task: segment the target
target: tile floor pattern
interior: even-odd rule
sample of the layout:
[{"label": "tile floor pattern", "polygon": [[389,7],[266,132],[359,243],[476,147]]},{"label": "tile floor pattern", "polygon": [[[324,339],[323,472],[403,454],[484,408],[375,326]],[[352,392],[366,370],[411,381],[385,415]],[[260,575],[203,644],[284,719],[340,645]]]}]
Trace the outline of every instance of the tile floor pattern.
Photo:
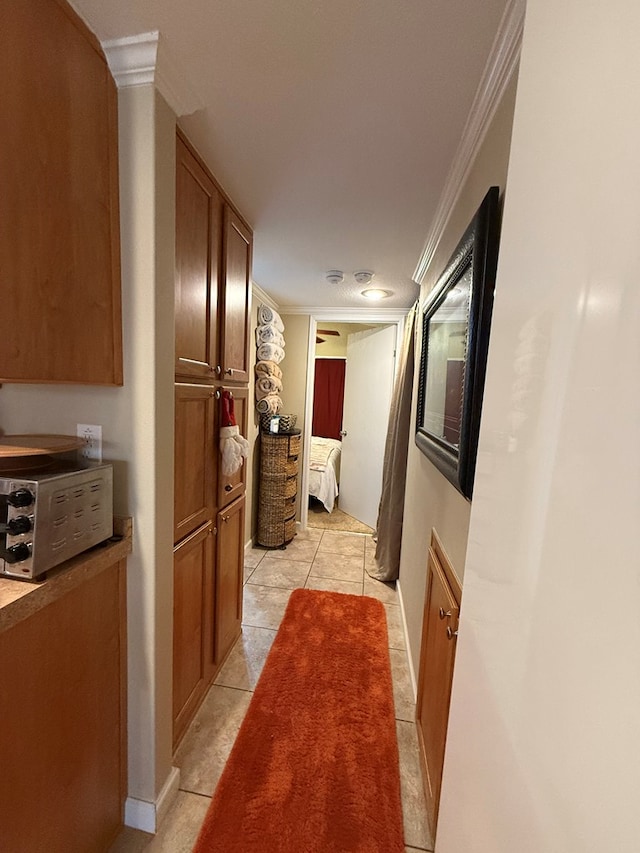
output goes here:
[{"label": "tile floor pattern", "polygon": [[209,804],[212,793],[220,776],[286,607],[291,590],[301,587],[368,595],[383,601],[387,616],[401,774],[401,786],[406,852],[433,851],[423,798],[414,715],[414,704],[399,608],[395,591],[391,586],[372,579],[365,572],[365,564],[373,559],[375,546],[370,535],[309,529],[298,535],[285,550],[270,550],[255,546],[246,556],[243,632],[212,686],[176,754],[174,764],[180,768],[180,793],[154,836],[125,827],[109,853],[190,853]]}]

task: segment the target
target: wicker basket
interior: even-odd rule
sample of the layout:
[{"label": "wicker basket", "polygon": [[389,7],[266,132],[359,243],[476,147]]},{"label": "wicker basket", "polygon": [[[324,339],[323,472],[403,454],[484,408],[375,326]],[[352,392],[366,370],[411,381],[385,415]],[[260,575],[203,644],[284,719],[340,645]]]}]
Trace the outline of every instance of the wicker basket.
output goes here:
[{"label": "wicker basket", "polygon": [[300,435],[294,435],[262,433],[260,441],[260,474],[257,543],[269,547],[282,547],[292,540],[296,532],[295,514],[297,490],[298,456],[300,449]]},{"label": "wicker basket", "polygon": [[260,414],[260,427],[265,432],[271,432],[271,420],[278,419],[278,433],[284,433],[288,432],[294,428],[297,421],[297,415],[293,414],[282,414],[280,415]]}]

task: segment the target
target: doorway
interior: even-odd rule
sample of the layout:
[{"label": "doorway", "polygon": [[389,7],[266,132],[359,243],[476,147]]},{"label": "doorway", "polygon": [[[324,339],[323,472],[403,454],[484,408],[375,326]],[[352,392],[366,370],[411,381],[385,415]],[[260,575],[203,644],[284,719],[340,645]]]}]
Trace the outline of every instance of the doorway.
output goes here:
[{"label": "doorway", "polygon": [[[379,463],[380,477],[387,429],[389,404],[395,369],[395,353],[403,332],[404,316],[403,312],[369,312],[336,312],[319,313],[310,317],[304,447],[302,465],[301,492],[304,497],[301,508],[301,526],[353,532],[370,533],[375,525],[380,491],[373,473],[374,488],[366,484],[368,476],[376,466],[370,464],[373,458]],[[318,467],[322,467],[323,458],[317,456],[313,431],[316,375],[316,358],[325,360],[342,358],[347,364],[345,379],[345,406],[349,420],[349,400],[353,392],[349,390],[349,361],[346,350],[350,340],[353,365],[351,386],[356,385],[375,406],[375,416],[365,415],[360,424],[354,423],[352,433],[349,423],[342,423],[344,435],[334,442],[340,445],[336,475],[336,499],[326,492],[319,491],[320,503],[306,497],[318,491]],[[382,331],[382,343],[387,349],[382,361],[382,383],[388,386],[388,401],[381,404],[375,392],[377,368],[363,379],[362,372],[368,361],[379,349],[376,337]],[[357,503],[364,492],[374,509],[363,510]],[[345,485],[346,508],[340,505],[341,492]],[[331,456],[335,464],[336,451],[326,448],[322,452]],[[362,401],[355,404],[355,412],[362,413]],[[358,432],[365,433],[364,440],[358,441]],[[345,460],[347,481],[343,480]],[[317,431],[319,422],[316,417],[315,422]]]}]

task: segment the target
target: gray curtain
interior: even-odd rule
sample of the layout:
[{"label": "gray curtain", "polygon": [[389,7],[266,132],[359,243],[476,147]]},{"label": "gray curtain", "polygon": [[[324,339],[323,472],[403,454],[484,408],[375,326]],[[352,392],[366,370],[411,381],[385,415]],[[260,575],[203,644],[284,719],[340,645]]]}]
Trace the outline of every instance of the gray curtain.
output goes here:
[{"label": "gray curtain", "polygon": [[418,305],[417,301],[407,315],[399,367],[392,399],[385,448],[382,489],[375,535],[376,540],[375,567],[369,565],[366,570],[370,576],[382,581],[393,581],[398,578],[399,572],[407,460],[410,431],[414,366],[414,351],[415,325]]}]

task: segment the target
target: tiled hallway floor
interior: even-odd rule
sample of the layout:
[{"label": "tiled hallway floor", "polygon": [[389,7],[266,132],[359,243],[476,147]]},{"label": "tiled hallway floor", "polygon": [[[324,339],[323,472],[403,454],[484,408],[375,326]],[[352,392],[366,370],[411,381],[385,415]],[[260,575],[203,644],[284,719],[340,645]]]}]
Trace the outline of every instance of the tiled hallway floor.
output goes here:
[{"label": "tiled hallway floor", "polygon": [[387,615],[399,751],[406,852],[432,850],[423,796],[414,715],[414,705],[399,608],[394,588],[369,578],[365,571],[366,562],[373,559],[375,545],[369,535],[328,531],[310,528],[297,536],[285,550],[269,550],[256,547],[246,556],[243,632],[215,681],[176,754],[174,762],[180,769],[180,793],[155,837],[126,827],[109,853],[190,853],[211,798],[251,698],[252,693],[286,607],[291,590],[301,587],[368,595],[383,601]]}]

